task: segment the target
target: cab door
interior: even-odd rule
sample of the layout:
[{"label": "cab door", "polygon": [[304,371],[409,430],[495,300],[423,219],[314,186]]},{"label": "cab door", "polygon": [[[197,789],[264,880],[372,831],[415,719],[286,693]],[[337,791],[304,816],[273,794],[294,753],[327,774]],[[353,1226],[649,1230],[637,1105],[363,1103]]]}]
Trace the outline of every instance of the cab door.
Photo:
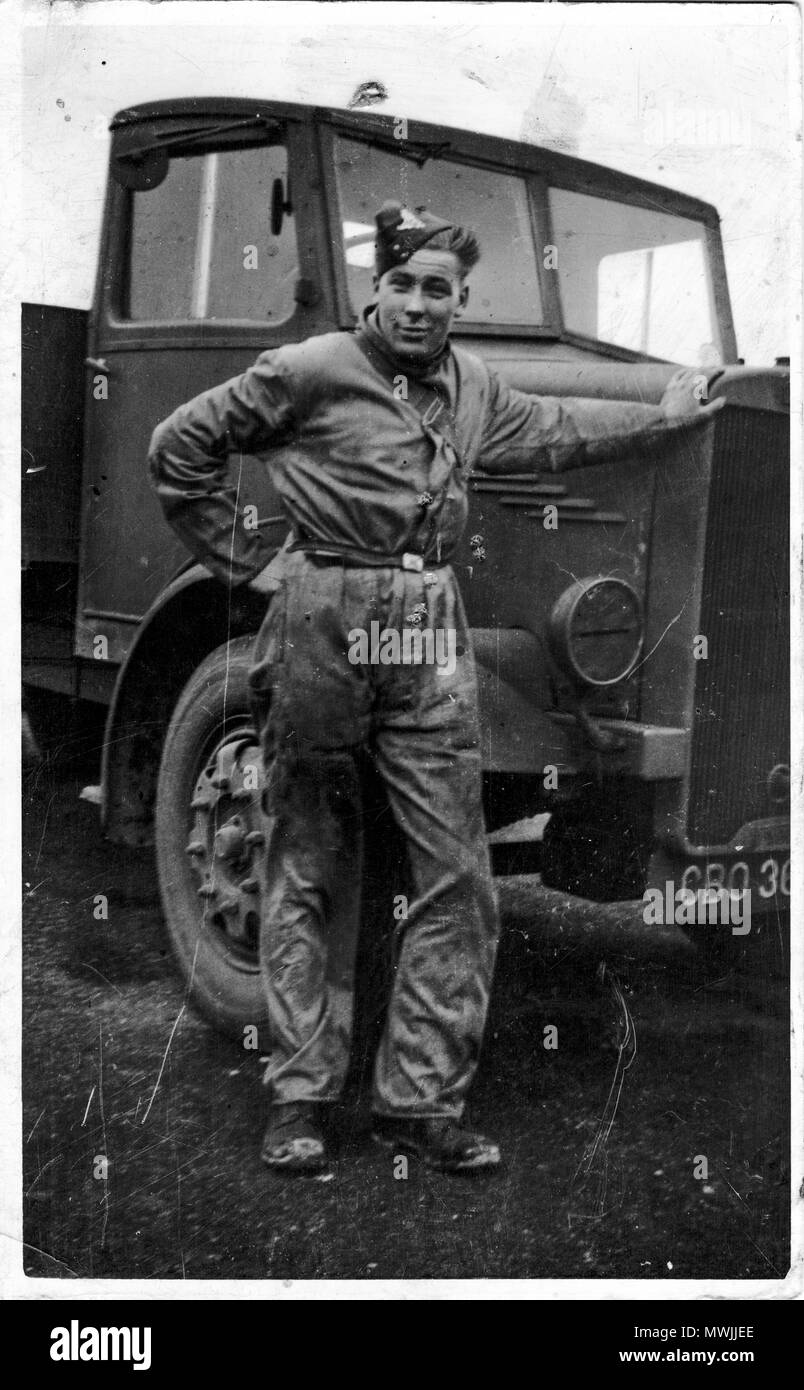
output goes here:
[{"label": "cab door", "polygon": [[[153,427],[183,402],[244,370],[261,352],[335,327],[333,309],[320,267],[328,264],[310,124],[290,117],[266,123],[261,142],[225,143],[211,132],[221,121],[197,119],[194,126],[173,116],[173,129],[168,119],[124,133],[148,151],[160,137],[169,156],[153,187],[131,188],[111,177],[87,369],[87,402],[81,570],[76,631],[76,655],[118,663],[126,655],[140,618],[189,555],[166,525],[147,476],[146,458]],[[261,528],[279,545],[286,533],[264,461],[243,457],[232,464],[241,504],[255,503]]]}]

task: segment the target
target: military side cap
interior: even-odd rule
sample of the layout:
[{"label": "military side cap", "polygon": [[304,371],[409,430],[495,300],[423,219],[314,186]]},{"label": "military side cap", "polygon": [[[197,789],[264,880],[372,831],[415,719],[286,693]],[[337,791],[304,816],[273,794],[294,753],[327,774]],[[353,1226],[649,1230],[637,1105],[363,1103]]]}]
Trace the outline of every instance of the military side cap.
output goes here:
[{"label": "military side cap", "polygon": [[403,264],[422,246],[439,233],[452,228],[453,224],[426,211],[414,212],[395,201],[386,201],[376,215],[377,234],[375,244],[376,271],[379,277],[396,265]]}]

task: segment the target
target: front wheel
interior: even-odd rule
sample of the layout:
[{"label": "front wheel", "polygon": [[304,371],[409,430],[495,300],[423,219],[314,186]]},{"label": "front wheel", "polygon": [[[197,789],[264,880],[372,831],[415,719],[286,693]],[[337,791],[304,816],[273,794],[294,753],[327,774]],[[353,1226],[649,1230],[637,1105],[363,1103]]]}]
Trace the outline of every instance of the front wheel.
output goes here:
[{"label": "front wheel", "polygon": [[196,669],[179,698],[166,735],[158,781],[155,818],[157,864],[161,897],[170,942],[193,1004],[214,1026],[241,1039],[245,1027],[266,1025],[266,1005],[259,971],[259,945],[264,848],[270,828],[261,806],[262,760],[249,706],[248,674],[254,638],[242,637],[218,647]]}]

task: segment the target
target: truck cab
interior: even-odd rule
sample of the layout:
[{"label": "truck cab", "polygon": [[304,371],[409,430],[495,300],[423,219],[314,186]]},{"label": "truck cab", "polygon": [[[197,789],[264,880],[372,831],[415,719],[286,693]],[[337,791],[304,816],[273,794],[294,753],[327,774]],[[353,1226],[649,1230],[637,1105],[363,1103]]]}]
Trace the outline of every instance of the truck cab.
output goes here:
[{"label": "truck cab", "polygon": [[[788,895],[788,373],[782,368],[745,369],[738,362],[717,212],[697,199],[540,147],[381,115],[261,101],[204,98],[135,106],[115,116],[95,297],[90,315],[38,305],[23,308],[24,681],[109,706],[102,775],[102,818],[107,836],[132,845],[151,841],[170,725],[189,681],[213,652],[236,642],[244,652],[264,613],[264,602],[248,591],[228,591],[188,557],[165,523],[144,466],[152,428],[181,402],[244,370],[260,352],[321,333],[352,329],[372,295],[374,212],[387,197],[440,211],[475,230],[483,251],[454,337],[522,392],[583,399],[658,401],[679,363],[699,370],[702,400],[724,399],[725,407],[701,429],[670,431],[661,446],[563,474],[472,478],[473,511],[456,567],[472,628],[479,675],[490,829],[526,813],[549,812],[543,855],[544,881],[590,897],[639,897],[649,885],[718,886],[750,892],[757,911],[776,910]],[[190,857],[183,905],[165,905],[168,919],[182,912],[188,941],[217,910],[218,955],[254,965],[254,897],[228,919],[215,908],[215,843],[233,808],[217,800],[199,825],[188,797],[182,835],[207,849]],[[232,484],[277,549],[288,532],[265,458],[236,457]],[[200,762],[225,758],[231,782],[232,739],[198,745]],[[229,1026],[247,1005],[233,997],[206,1011]],[[226,901],[255,875],[245,857],[239,879],[229,856]],[[258,808],[251,808],[250,835],[260,836]],[[245,710],[235,732],[244,747]]]}]

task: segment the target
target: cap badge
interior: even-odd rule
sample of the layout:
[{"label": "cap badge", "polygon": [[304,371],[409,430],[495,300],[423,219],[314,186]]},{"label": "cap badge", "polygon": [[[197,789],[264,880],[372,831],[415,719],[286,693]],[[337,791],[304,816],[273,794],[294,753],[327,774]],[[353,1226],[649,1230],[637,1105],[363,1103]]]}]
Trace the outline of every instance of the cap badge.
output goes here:
[{"label": "cap badge", "polygon": [[402,220],[397,225],[397,230],[419,230],[424,229],[426,224],[407,208],[402,208]]}]

